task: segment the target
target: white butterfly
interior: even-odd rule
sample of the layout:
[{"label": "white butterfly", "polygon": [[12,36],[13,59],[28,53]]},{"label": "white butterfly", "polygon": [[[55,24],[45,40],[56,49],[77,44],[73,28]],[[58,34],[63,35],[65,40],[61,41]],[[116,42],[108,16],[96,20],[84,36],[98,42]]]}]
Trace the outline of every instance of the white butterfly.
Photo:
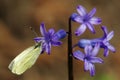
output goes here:
[{"label": "white butterfly", "polygon": [[28,69],[32,67],[33,64],[34,66],[34,64],[41,53],[42,52],[42,48],[40,44],[39,42],[39,44],[32,46],[26,49],[22,52],[16,57],[15,57],[9,65],[8,67],[12,72],[13,73],[19,75],[20,75],[26,71]]}]

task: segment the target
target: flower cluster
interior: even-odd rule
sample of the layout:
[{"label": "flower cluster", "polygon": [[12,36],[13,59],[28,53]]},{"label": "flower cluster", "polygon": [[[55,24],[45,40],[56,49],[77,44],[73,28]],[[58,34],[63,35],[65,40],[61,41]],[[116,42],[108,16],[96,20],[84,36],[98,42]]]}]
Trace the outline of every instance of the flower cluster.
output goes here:
[{"label": "flower cluster", "polygon": [[63,43],[59,40],[65,38],[66,36],[66,31],[62,29],[61,29],[57,32],[55,33],[54,29],[52,29],[52,28],[48,30],[48,33],[46,30],[44,23],[41,23],[40,28],[41,35],[44,37],[38,37],[34,38],[34,41],[37,43],[41,43],[42,45],[42,52],[44,52],[44,51],[48,53],[49,55],[51,51],[51,46],[58,46],[62,44]]},{"label": "flower cluster", "polygon": [[116,51],[114,47],[109,43],[109,39],[110,41],[114,35],[114,31],[111,31],[108,35],[106,26],[102,26],[101,29],[103,30],[104,34],[105,35],[101,38],[97,38],[89,40],[90,39],[83,39],[79,40],[79,42],[75,45],[77,45],[81,48],[83,48],[87,45],[92,45],[90,46],[94,47],[96,43],[100,43],[100,48],[104,48],[104,55],[105,57],[108,56],[109,50],[112,50],[110,51],[115,52]]},{"label": "flower cluster", "polygon": [[[95,67],[94,63],[103,63],[103,60],[101,58],[97,57],[96,57],[101,47],[102,48],[104,49],[104,56],[107,57],[109,53],[109,50],[113,52],[117,51],[115,49],[109,42],[112,38],[114,35],[114,31],[111,31],[109,34],[106,26],[101,26],[101,28],[104,34],[103,37],[99,38],[91,39],[83,39],[79,40],[77,44],[74,45],[84,49],[84,53],[78,50],[74,52],[73,53],[73,57],[76,59],[80,60],[84,62],[84,70],[86,71],[90,71],[90,75],[93,76],[95,75]],[[70,18],[72,21],[80,23],[80,28],[79,26],[77,30],[76,28],[75,35],[78,36],[79,36],[83,34],[87,28],[93,33],[95,33],[96,32],[94,26],[94,25],[98,25],[101,24],[102,21],[101,18],[97,17],[94,17],[96,10],[96,8],[93,8],[88,14],[85,8],[83,6],[79,5],[77,8],[77,12],[79,13],[73,13],[70,17]],[[45,52],[49,54],[51,53],[51,46],[58,46],[62,44],[63,43],[59,40],[64,38],[66,37],[66,33],[65,30],[61,29],[57,32],[55,33],[54,29],[49,29],[47,33],[44,23],[43,25],[43,22],[40,26],[40,30],[42,37],[38,37],[34,38],[34,41],[37,43],[41,43],[42,47],[42,52]]]},{"label": "flower cluster", "polygon": [[[82,52],[78,50],[74,52],[73,53],[73,57],[76,59],[80,60],[84,62],[84,70],[86,71],[90,71],[90,75],[93,76],[95,75],[95,68],[94,63],[103,63],[103,60],[101,58],[97,57],[96,57],[98,53],[100,48],[103,48],[104,50],[104,56],[107,57],[109,53],[109,50],[113,52],[117,51],[115,49],[109,42],[112,38],[114,35],[114,31],[111,31],[109,34],[106,26],[101,26],[101,28],[104,34],[103,37],[99,38],[91,39],[83,39],[79,40],[77,44],[74,45],[77,46],[81,48],[83,48],[85,53]],[[80,27],[79,26],[77,30],[76,28],[75,35],[78,36],[79,36],[83,34],[87,28],[93,33],[95,33],[95,30],[94,25],[98,25],[101,24],[102,21],[101,18],[97,17],[94,17],[96,10],[96,8],[93,8],[88,14],[85,8],[83,6],[79,5],[77,8],[77,12],[79,13],[73,13],[70,18],[72,21],[77,22],[81,24]],[[55,33],[54,29],[50,28],[47,33],[44,23],[43,22],[40,26],[40,30],[42,37],[38,37],[34,38],[34,41],[37,43],[41,43],[42,47],[42,52],[45,52],[49,54],[51,53],[51,46],[58,46],[62,44],[63,43],[59,40],[65,38],[66,36],[66,31],[62,29],[61,29],[57,32]]]},{"label": "flower cluster", "polygon": [[[68,25],[69,27],[68,31],[67,33],[65,30],[61,29],[56,32],[54,32],[56,31],[52,28],[47,31],[45,27],[45,24],[43,23],[40,24],[40,29],[41,37],[35,37],[34,40],[36,43],[37,44],[26,49],[22,52],[10,63],[9,68],[14,74],[20,75],[28,69],[34,64],[41,53],[45,52],[48,54],[52,53],[51,52],[51,47],[54,46],[59,46],[63,43],[60,40],[66,37],[68,32],[68,73],[69,78],[69,80],[73,80],[73,74],[72,76],[73,70],[72,71],[73,67],[72,69],[73,64],[72,61],[72,57],[73,57],[78,60],[80,60],[84,62],[84,69],[85,71],[89,71],[91,76],[94,76],[95,74],[95,63],[103,63],[103,60],[99,57],[97,57],[97,53],[98,54],[100,49],[103,48],[104,50],[104,54],[103,52],[104,57],[107,57],[109,54],[109,50],[113,52],[113,53],[116,51],[114,47],[111,45],[109,41],[113,38],[114,34],[114,31],[110,31],[109,34],[106,26],[101,26],[101,28],[104,34],[103,37],[92,39],[81,39],[74,45],[72,45],[72,33],[71,24],[72,20],[74,22],[80,23],[80,26],[76,29],[75,34],[77,37],[83,34],[87,28],[93,33],[95,34],[96,32],[94,26],[97,25],[101,24],[102,21],[101,18],[97,17],[94,17],[94,16],[96,12],[96,8],[93,8],[88,14],[85,8],[83,6],[79,5],[77,8],[77,12],[79,13],[74,13],[70,16]],[[84,52],[82,52],[79,50],[72,52],[72,48],[76,47],[77,46],[80,48],[84,49]]]},{"label": "flower cluster", "polygon": [[[101,28],[104,33],[103,37],[99,38],[91,39],[83,39],[79,40],[77,44],[76,43],[74,47],[77,46],[84,49],[85,54],[82,54],[84,53],[78,50],[74,52],[73,51],[73,55],[75,58],[76,59],[80,60],[84,62],[84,70],[86,71],[90,71],[90,75],[93,76],[95,75],[95,68],[94,63],[103,63],[103,60],[101,58],[97,57],[96,57],[98,53],[100,48],[103,48],[104,50],[104,55],[105,57],[108,56],[109,52],[109,50],[113,52],[117,51],[115,49],[109,42],[112,38],[114,35],[114,31],[111,31],[109,34],[106,26],[101,26]],[[95,30],[93,25],[97,25],[101,24],[101,19],[97,17],[94,17],[95,11],[96,13],[96,8],[94,8],[88,13],[87,13],[85,8],[83,6],[79,5],[77,8],[78,15],[77,13],[73,13],[71,16],[71,20],[75,22],[77,22],[81,24],[79,28],[75,31],[75,35],[78,36],[79,36],[85,32],[86,28],[87,28],[93,33],[95,33]]]},{"label": "flower cluster", "polygon": [[77,12],[80,14],[74,13],[72,14],[71,18],[72,20],[81,24],[80,26],[75,32],[76,35],[79,36],[84,33],[87,27],[88,27],[89,30],[93,33],[95,33],[95,30],[93,25],[96,25],[101,24],[101,19],[97,17],[93,17],[96,11],[96,8],[93,8],[88,14],[85,8],[83,6],[79,5],[77,8]]},{"label": "flower cluster", "polygon": [[95,68],[94,63],[103,63],[103,60],[100,58],[95,56],[99,53],[98,52],[100,47],[100,44],[99,43],[95,45],[94,50],[91,45],[89,45],[85,46],[85,50],[84,48],[85,54],[84,54],[80,51],[79,50],[74,52],[73,56],[77,59],[84,61],[84,70],[87,71],[89,70],[92,77],[93,76],[95,75]]}]

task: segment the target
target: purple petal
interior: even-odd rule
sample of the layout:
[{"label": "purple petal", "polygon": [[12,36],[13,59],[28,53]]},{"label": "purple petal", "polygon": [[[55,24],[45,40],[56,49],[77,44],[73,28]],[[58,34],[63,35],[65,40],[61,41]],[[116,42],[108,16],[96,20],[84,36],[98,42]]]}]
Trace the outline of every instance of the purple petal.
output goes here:
[{"label": "purple petal", "polygon": [[54,46],[59,46],[63,43],[60,41],[53,41],[50,43]]},{"label": "purple petal", "polygon": [[51,44],[50,43],[45,46],[46,48],[45,47],[47,54],[50,54],[51,50]]},{"label": "purple petal", "polygon": [[114,35],[114,31],[111,31],[107,36],[107,41],[111,40]]},{"label": "purple petal", "polygon": [[96,33],[95,32],[94,26],[90,23],[87,23],[88,28],[89,28],[92,33]]},{"label": "purple petal", "polygon": [[[113,52],[116,52],[116,50],[109,42],[105,40],[104,43],[105,46]],[[105,43],[105,41],[106,41],[106,42]]]},{"label": "purple petal", "polygon": [[83,23],[83,18],[80,16],[76,16],[74,19],[74,21],[79,23]]},{"label": "purple petal", "polygon": [[79,5],[77,8],[78,13],[82,16],[86,15],[86,10],[83,6]]},{"label": "purple petal", "polygon": [[109,45],[109,43],[106,38],[102,41],[105,46]]},{"label": "purple petal", "polygon": [[96,56],[97,55],[100,48],[100,43],[96,43],[91,55],[94,56]]},{"label": "purple petal", "polygon": [[49,34],[53,35],[55,33],[54,29],[50,28],[52,29],[49,29],[48,33],[49,31]]},{"label": "purple petal", "polygon": [[86,25],[84,24],[83,24],[76,30],[75,35],[78,36],[79,36],[84,33],[86,29]]},{"label": "purple petal", "polygon": [[106,26],[101,26],[101,29],[105,32],[103,33],[108,34],[108,31]]},{"label": "purple petal", "polygon": [[38,43],[44,40],[44,37],[38,37],[34,38],[34,41]]},{"label": "purple petal", "polygon": [[43,22],[40,26],[40,31],[42,36],[45,36],[47,32],[45,26]]},{"label": "purple petal", "polygon": [[88,21],[92,24],[97,24],[95,25],[101,24],[102,21],[101,18],[93,17]]},{"label": "purple petal", "polygon": [[46,49],[46,44],[45,43],[41,43],[42,47],[42,52],[40,53],[44,53],[44,52]]},{"label": "purple petal", "polygon": [[93,64],[89,64],[89,67],[90,75],[93,76],[95,75],[95,66]]},{"label": "purple petal", "polygon": [[103,30],[104,34],[103,38],[106,38],[108,33],[108,31],[106,27],[107,26],[102,26],[101,29]]},{"label": "purple petal", "polygon": [[107,57],[109,53],[109,51],[107,47],[105,48],[104,49],[104,56]]},{"label": "purple petal", "polygon": [[84,54],[80,51],[75,51],[73,54],[73,55],[75,58],[83,61],[84,59]]},{"label": "purple petal", "polygon": [[90,56],[92,52],[92,46],[90,45],[86,45],[84,50],[86,55],[86,56]]},{"label": "purple petal", "polygon": [[85,59],[84,64],[84,70],[87,71],[88,71],[90,66],[89,67],[90,63]]},{"label": "purple petal", "polygon": [[67,35],[65,30],[61,29],[55,33],[52,37],[53,40],[59,40],[65,38],[66,36]]},{"label": "purple petal", "polygon": [[116,50],[113,46],[109,44],[107,47],[108,47],[108,50],[109,48],[112,52],[116,52]]},{"label": "purple petal", "polygon": [[83,39],[79,40],[79,41],[77,45],[78,46],[81,48],[85,48],[86,45],[91,45],[91,40],[86,39]]},{"label": "purple petal", "polygon": [[88,15],[90,18],[93,17],[96,11],[96,8],[93,8],[88,14]]},{"label": "purple petal", "polygon": [[71,20],[76,22],[75,19],[75,18],[79,16],[79,14],[75,13],[73,13],[70,18],[71,18]]},{"label": "purple petal", "polygon": [[103,63],[103,60],[101,58],[95,57],[91,57],[90,62],[93,63]]},{"label": "purple petal", "polygon": [[42,52],[46,51],[46,45],[48,44],[44,43],[41,43],[42,47]]}]

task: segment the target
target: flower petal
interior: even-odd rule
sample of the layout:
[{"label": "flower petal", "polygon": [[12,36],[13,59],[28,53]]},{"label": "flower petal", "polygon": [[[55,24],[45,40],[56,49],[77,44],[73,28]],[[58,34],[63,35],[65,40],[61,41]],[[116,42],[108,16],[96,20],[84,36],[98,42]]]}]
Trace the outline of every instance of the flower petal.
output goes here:
[{"label": "flower petal", "polygon": [[93,76],[95,75],[95,68],[94,64],[91,63],[86,60],[85,61],[84,66],[84,70],[87,71],[89,70],[90,71],[90,75]]},{"label": "flower petal", "polygon": [[100,43],[96,43],[93,50],[91,55],[94,56],[96,56],[97,55],[100,48]]},{"label": "flower petal", "polygon": [[47,32],[45,27],[44,23],[41,23],[40,27],[40,31],[42,36],[45,36]]},{"label": "flower petal", "polygon": [[116,49],[110,44],[107,46],[109,50],[110,49],[112,52],[116,52]]},{"label": "flower petal", "polygon": [[103,38],[102,36],[103,39],[107,37],[108,31],[106,27],[107,26],[102,26],[101,29],[103,30],[104,34]]},{"label": "flower petal", "polygon": [[105,48],[104,49],[104,56],[107,57],[109,53],[109,51],[107,47]]},{"label": "flower petal", "polygon": [[97,24],[95,25],[101,24],[102,21],[101,18],[95,17],[93,17],[88,21],[92,24]]},{"label": "flower petal", "polygon": [[59,40],[65,38],[66,36],[67,35],[65,30],[61,29],[55,33],[52,37],[53,40]]},{"label": "flower petal", "polygon": [[108,31],[106,26],[101,26],[101,29],[105,32],[103,33],[108,34]]},{"label": "flower petal", "polygon": [[90,18],[93,17],[96,11],[96,8],[93,8],[88,14],[88,15]]},{"label": "flower petal", "polygon": [[60,41],[53,41],[50,43],[54,46],[59,46],[63,43]]},{"label": "flower petal", "polygon": [[87,23],[87,25],[89,29],[92,33],[96,33],[95,32],[94,26],[90,23]]},{"label": "flower petal", "polygon": [[86,25],[84,24],[83,24],[76,30],[75,35],[78,36],[79,36],[84,33],[86,29]]},{"label": "flower petal", "polygon": [[45,50],[46,52],[46,45],[48,44],[44,43],[40,43],[42,44],[42,52],[40,53],[44,53]]},{"label": "flower petal", "polygon": [[79,5],[77,8],[78,13],[82,16],[86,15],[86,13],[87,13],[85,8],[83,6]]},{"label": "flower petal", "polygon": [[86,55],[86,56],[90,56],[92,52],[92,46],[90,45],[86,45],[84,50]]},{"label": "flower petal", "polygon": [[50,43],[45,46],[46,48],[45,47],[47,54],[50,54],[51,50],[51,43]]},{"label": "flower petal", "polygon": [[93,63],[103,63],[103,60],[101,58],[97,57],[91,57],[90,62]]},{"label": "flower petal", "polygon": [[[73,13],[70,18],[72,19],[70,20],[77,22],[75,19],[77,17],[79,17],[79,14],[75,13]],[[78,20],[79,22],[79,19]]]},{"label": "flower petal", "polygon": [[89,67],[90,75],[93,76],[95,75],[95,68],[94,64],[91,64],[90,62]]},{"label": "flower petal", "polygon": [[80,42],[77,43],[77,47],[78,46],[81,48],[85,48],[86,45],[91,45],[91,40],[86,39],[82,39],[78,41]]},{"label": "flower petal", "polygon": [[[104,43],[105,46],[113,52],[116,52],[116,50],[109,42],[105,40]],[[106,41],[106,42],[105,43],[105,41]]]},{"label": "flower petal", "polygon": [[80,16],[76,16],[74,19],[74,21],[79,23],[83,23],[83,18]]},{"label": "flower petal", "polygon": [[53,28],[52,28],[50,29],[49,29],[48,33],[49,31],[49,34],[53,35],[55,32]]},{"label": "flower petal", "polygon": [[88,71],[90,66],[89,67],[90,63],[85,59],[84,64],[84,70],[87,71]]},{"label": "flower petal", "polygon": [[34,38],[34,41],[38,43],[44,40],[44,37],[38,37]]},{"label": "flower petal", "polygon": [[[106,38],[102,41],[104,45],[102,45],[106,47],[108,44],[109,46],[109,43]],[[104,47],[103,46],[103,48],[104,48]]]},{"label": "flower petal", "polygon": [[111,31],[107,36],[107,41],[111,40],[114,35],[114,31]]},{"label": "flower petal", "polygon": [[81,51],[77,50],[79,51],[75,51],[73,54],[73,55],[75,58],[83,61],[84,59],[84,55]]}]

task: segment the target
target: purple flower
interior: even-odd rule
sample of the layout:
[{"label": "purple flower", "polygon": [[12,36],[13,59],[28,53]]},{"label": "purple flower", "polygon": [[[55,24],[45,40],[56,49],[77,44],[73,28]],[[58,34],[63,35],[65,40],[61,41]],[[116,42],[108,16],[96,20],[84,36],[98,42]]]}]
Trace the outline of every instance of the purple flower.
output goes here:
[{"label": "purple flower", "polygon": [[80,26],[75,32],[76,35],[79,36],[83,33],[84,33],[87,27],[88,27],[91,32],[92,30],[92,33],[95,33],[95,30],[93,25],[97,25],[101,23],[101,19],[97,17],[93,17],[96,11],[96,8],[93,8],[88,14],[85,8],[83,6],[79,5],[77,8],[77,12],[80,14],[74,13],[72,14],[71,18],[72,20],[81,24]]},{"label": "purple flower", "polygon": [[81,48],[83,48],[87,45],[92,45],[90,46],[94,47],[96,43],[100,43],[100,47],[103,48],[104,48],[104,54],[105,58],[107,55],[108,57],[109,51],[110,50],[113,52],[117,51],[115,49],[109,42],[112,38],[114,35],[114,31],[111,31],[109,34],[107,29],[106,26],[102,26],[101,29],[103,30],[104,34],[105,35],[101,38],[91,39],[92,40],[86,39],[81,39],[78,43],[77,45]]},{"label": "purple flower", "polygon": [[55,33],[54,29],[52,29],[52,28],[47,31],[49,32],[47,32],[44,24],[42,23],[40,26],[40,30],[42,37],[38,37],[34,38],[34,41],[38,43],[42,43],[42,50],[48,53],[49,55],[51,51],[51,46],[58,46],[62,44],[62,42],[58,40],[65,38],[66,36],[66,32],[62,29]]},{"label": "purple flower", "polygon": [[98,52],[100,47],[100,44],[96,44],[94,48],[93,49],[91,45],[86,45],[84,50],[85,54],[84,54],[80,51],[79,50],[74,52],[73,55],[76,59],[83,61],[84,61],[84,70],[87,71],[89,70],[90,71],[90,75],[93,76],[95,75],[95,68],[94,63],[103,63],[103,60],[100,58],[95,56],[99,53]]},{"label": "purple flower", "polygon": [[108,42],[111,40],[114,35],[114,31],[112,31],[108,33],[107,28],[104,26],[101,27],[104,32],[104,35],[102,39],[101,37],[102,42],[101,43],[101,47],[104,48],[104,56],[108,56],[109,52],[110,49],[112,52],[116,52],[116,49]]}]

